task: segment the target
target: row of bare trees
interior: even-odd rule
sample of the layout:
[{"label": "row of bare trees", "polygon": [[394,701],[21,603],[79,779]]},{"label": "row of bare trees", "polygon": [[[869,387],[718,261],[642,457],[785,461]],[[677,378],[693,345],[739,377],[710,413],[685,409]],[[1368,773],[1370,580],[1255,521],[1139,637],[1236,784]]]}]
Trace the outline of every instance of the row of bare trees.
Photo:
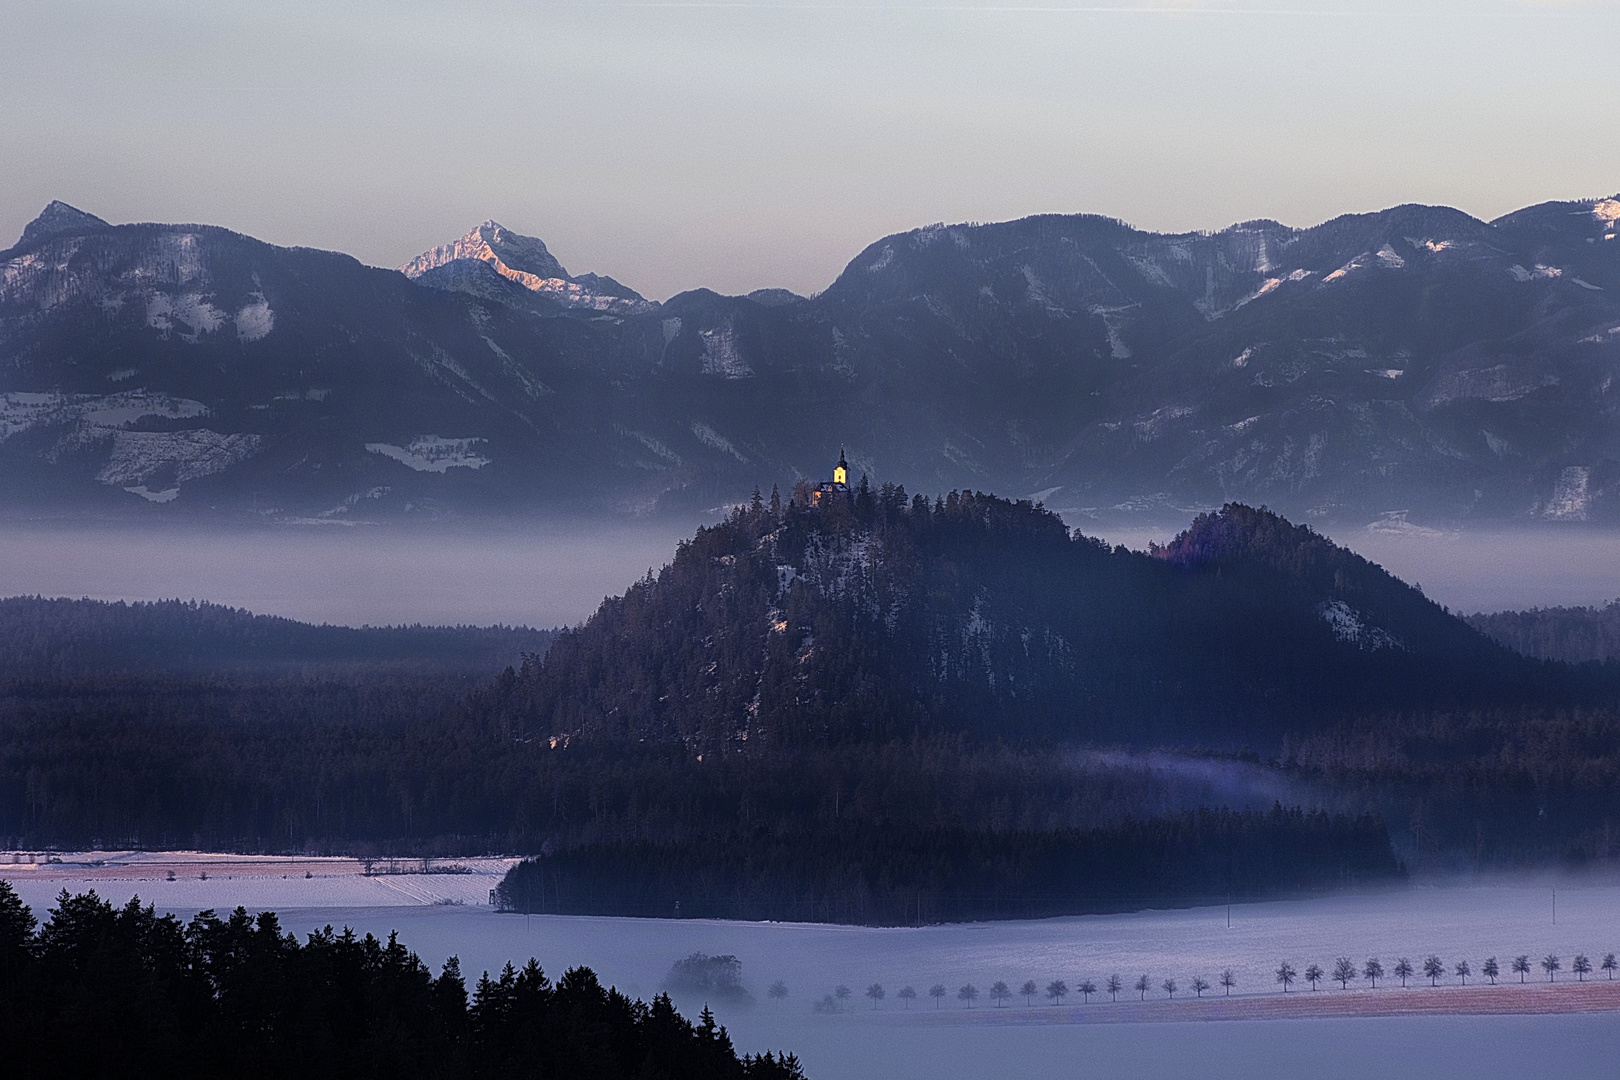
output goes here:
[{"label": "row of bare trees", "polygon": [[[1351,981],[1366,980],[1376,989],[1380,979],[1399,979],[1402,987],[1421,974],[1436,987],[1448,974],[1448,968],[1438,955],[1430,954],[1416,967],[1408,957],[1399,957],[1387,971],[1379,958],[1369,958],[1360,965],[1348,957],[1338,957],[1330,970],[1311,962],[1302,973],[1286,960],[1275,970],[1275,980],[1287,994],[1300,980],[1309,984],[1314,992],[1322,983],[1337,981],[1344,990]],[[1088,1004],[1091,996],[1107,993],[1113,1002],[1128,989],[1145,1001],[1147,993],[1162,990],[1172,1001],[1183,988],[1173,977],[1160,980],[1157,984],[1145,973],[1128,986],[1118,974],[1110,975],[1101,985],[1087,978],[1072,986],[1062,979],[1051,980],[1043,988],[1032,978],[1015,989],[1009,983],[997,980],[987,992],[995,1007],[1004,1007],[1015,997],[1022,997],[1027,1008],[1042,996],[1050,1005],[1062,1005],[1073,992]],[[1199,997],[1218,986],[1228,996],[1238,984],[1233,969],[1223,969],[1214,985],[1201,975],[1193,977],[1184,988]],[[841,1011],[854,994],[848,986],[840,985],[815,1005],[819,1011]],[[974,1008],[982,994],[976,985],[967,983],[953,991],[962,1007]],[[1495,986],[1504,973],[1495,955],[1482,962],[1477,973]],[[1569,970],[1582,981],[1595,970],[1591,957],[1578,953],[1570,962]],[[1509,960],[1508,971],[1525,982],[1532,969],[1531,957],[1526,953]],[[1561,957],[1547,953],[1538,963],[1550,983],[1563,968]],[[935,983],[925,991],[939,1009],[953,992],[945,983]],[[1449,971],[1465,985],[1475,971],[1468,959],[1451,964]],[[889,994],[881,983],[872,983],[863,993],[876,1009]],[[922,995],[915,987],[907,984],[894,993],[907,1009]],[[1609,953],[1595,966],[1613,980],[1620,965],[1614,953]],[[789,996],[785,982],[778,980],[768,989],[769,997],[779,1002]]]},{"label": "row of bare trees", "polygon": [[[1109,975],[1101,985],[1090,979],[1081,980],[1072,989],[1065,980],[1057,979],[1048,982],[1043,989],[1034,979],[1028,980],[1015,990],[1008,982],[998,980],[989,987],[988,996],[997,1007],[1003,1007],[1016,996],[1023,996],[1026,1006],[1032,1006],[1037,998],[1043,996],[1051,1005],[1061,1005],[1072,993],[1079,994],[1087,1004],[1091,996],[1107,993],[1112,1001],[1129,988],[1120,975]],[[840,985],[816,1004],[817,1011],[840,1011],[853,996],[851,987]],[[970,982],[954,990],[955,998],[966,1008],[974,1008],[981,995],[979,988]],[[953,991],[943,983],[935,983],[925,993],[934,1000],[936,1008],[940,1008]],[[875,1009],[889,995],[880,983],[873,983],[863,992]],[[906,984],[894,994],[909,1008],[921,995],[915,987]],[[1130,987],[1143,999],[1154,987],[1151,979],[1144,973]],[[778,980],[768,989],[769,997],[779,1002],[789,996],[785,982]],[[1227,969],[1221,973],[1218,982],[1228,995],[1237,984],[1233,970]],[[1198,996],[1212,989],[1214,985],[1198,975],[1187,986]],[[1175,979],[1165,979],[1158,985],[1172,997],[1181,987]]]},{"label": "row of bare trees", "polygon": [[[1358,977],[1369,981],[1375,989],[1380,978],[1400,978],[1402,987],[1420,974],[1436,986],[1448,973],[1447,965],[1438,955],[1430,954],[1416,968],[1408,957],[1398,958],[1387,974],[1380,959],[1370,957],[1360,968],[1348,957],[1338,957],[1330,973],[1314,962],[1303,971],[1303,979],[1314,991],[1322,981],[1339,981],[1343,990]],[[1275,980],[1287,993],[1302,974],[1285,960],[1275,971]],[[1495,986],[1504,973],[1497,958],[1493,955],[1481,963],[1478,974]],[[1564,964],[1559,956],[1550,953],[1540,958],[1539,966],[1549,982],[1555,981]],[[1530,954],[1522,954],[1509,960],[1509,973],[1519,975],[1522,984],[1533,969]],[[1570,962],[1570,970],[1582,981],[1595,970],[1591,957],[1578,953]],[[1475,972],[1470,962],[1464,958],[1451,965],[1449,973],[1459,978],[1463,986]],[[1614,953],[1607,953],[1597,966],[1612,981],[1620,965]]]}]

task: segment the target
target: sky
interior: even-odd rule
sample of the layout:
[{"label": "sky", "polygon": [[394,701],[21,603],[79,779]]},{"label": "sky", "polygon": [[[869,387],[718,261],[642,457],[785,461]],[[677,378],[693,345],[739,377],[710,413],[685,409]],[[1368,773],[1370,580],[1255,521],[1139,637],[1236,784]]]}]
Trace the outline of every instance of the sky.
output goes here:
[{"label": "sky", "polygon": [[1538,201],[1606,196],[1620,190],[1620,0],[1372,0],[1072,3],[1061,0],[622,0],[389,0],[388,4],[330,0],[4,0],[0,23],[0,245],[56,197],[115,222],[147,220],[217,223],[281,244],[333,248],[390,267],[489,218],[545,240],[572,273],[604,272],[659,300],[687,288],[822,290],[860,250],[883,235],[937,221],[1000,220],[1042,212],[1105,213],[1157,231],[1212,229],[1263,216],[1297,226],[1405,202],[1446,203],[1486,219]]}]

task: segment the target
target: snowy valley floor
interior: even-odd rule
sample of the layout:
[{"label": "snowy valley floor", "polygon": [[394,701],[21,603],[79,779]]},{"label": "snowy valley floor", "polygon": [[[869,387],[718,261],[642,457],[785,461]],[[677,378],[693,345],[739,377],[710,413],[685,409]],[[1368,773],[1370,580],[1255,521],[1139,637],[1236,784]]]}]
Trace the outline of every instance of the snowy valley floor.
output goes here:
[{"label": "snowy valley floor", "polygon": [[[375,863],[369,876],[356,860],[281,860],[179,853],[63,855],[59,864],[19,864],[0,852],[0,870],[42,918],[60,890],[92,889],[119,904],[133,895],[186,917],[202,907],[275,909],[287,929],[301,933],[329,924],[385,935],[393,929],[433,967],[458,954],[469,977],[535,956],[551,975],[584,963],[634,996],[656,994],[672,961],[695,951],[736,954],[757,1004],[713,1003],[742,1049],[788,1048],[800,1054],[814,1080],[1048,1076],[1109,1078],[1436,1077],[1516,1078],[1561,1073],[1616,1075],[1620,1028],[1620,985],[1597,972],[1582,984],[1568,971],[1573,957],[1620,951],[1620,884],[1604,884],[1526,881],[1424,887],[1325,899],[1233,905],[1206,908],[1020,922],[886,929],[813,925],[501,915],[487,907],[488,892],[507,865],[505,860],[448,860],[424,875],[416,862]],[[1421,961],[1432,952],[1452,966],[1466,958],[1477,972],[1485,957],[1559,955],[1564,969],[1551,986],[1536,967],[1528,984],[1460,986],[1451,973],[1434,989],[1422,977],[1404,991],[1395,981],[1279,993],[1272,974],[1280,962],[1331,968],[1335,958]],[[1116,972],[1129,984],[1145,973],[1155,988],[1142,1003],[1134,990],[1110,1000],[990,1004],[992,983],[1103,981]],[[1166,1000],[1161,980],[1215,979],[1227,967],[1238,977],[1234,995]],[[843,1012],[821,1015],[811,1005],[842,984],[854,991]],[[968,982],[981,990],[977,1008],[963,1008],[955,991]],[[764,989],[777,978],[789,985],[785,1003],[768,1002]],[[908,1011],[895,994],[907,984],[924,994]],[[950,989],[940,1008],[925,993],[936,982]],[[887,992],[876,1009],[863,993],[875,982]],[[702,999],[677,999],[695,1013]]]}]

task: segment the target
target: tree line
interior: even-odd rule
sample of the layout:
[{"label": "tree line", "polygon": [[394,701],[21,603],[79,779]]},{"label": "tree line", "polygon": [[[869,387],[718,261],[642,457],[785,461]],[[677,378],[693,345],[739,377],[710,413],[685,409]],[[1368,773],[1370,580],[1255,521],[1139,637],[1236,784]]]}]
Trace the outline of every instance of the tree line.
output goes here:
[{"label": "tree line", "polygon": [[1201,810],[1164,818],[1122,822],[1106,827],[1025,833],[881,828],[866,824],[824,827],[794,836],[766,826],[681,841],[599,844],[539,855],[513,866],[494,892],[498,908],[512,912],[752,919],[898,925],[1127,910],[1148,901],[1194,903],[1220,896],[1259,898],[1399,879],[1405,871],[1392,855],[1382,823],[1371,817],[1351,818],[1276,806],[1270,812]]},{"label": "tree line", "polygon": [[436,976],[392,934],[386,941],[326,927],[301,941],[282,931],[275,913],[200,913],[186,923],[133,900],[119,909],[92,893],[70,896],[65,890],[42,925],[5,881],[0,881],[0,1035],[9,1068],[20,1076],[104,1077],[214,1075],[250,1078],[492,1078],[519,1075],[549,1078],[662,1076],[674,1080],[803,1080],[793,1054],[739,1055],[708,1009],[695,1024],[678,1013],[664,994],[645,1004],[604,986],[588,967],[574,967],[553,983],[533,961],[491,977],[486,971],[469,991],[453,956]]},{"label": "tree line", "polygon": [[[1078,979],[1072,988],[1065,979],[1053,979],[1042,985],[1032,978],[1015,987],[1003,979],[991,983],[985,993],[994,1007],[1003,1008],[1019,996],[1031,1008],[1038,998],[1053,1006],[1065,1005],[1072,995],[1087,1005],[1094,996],[1116,1002],[1120,994],[1135,992],[1143,1002],[1150,993],[1174,1000],[1177,993],[1192,993],[1196,1000],[1219,987],[1228,998],[1240,984],[1233,968],[1225,968],[1211,981],[1202,974],[1192,976],[1183,984],[1173,977],[1156,979],[1144,973],[1129,981],[1116,972],[1099,981],[1088,978]],[[1365,981],[1377,990],[1379,980],[1398,980],[1404,989],[1410,980],[1425,978],[1435,988],[1451,975],[1464,986],[1476,970],[1466,958],[1449,966],[1433,953],[1416,964],[1405,956],[1393,961],[1387,970],[1379,957],[1368,958],[1362,965],[1342,955],[1333,961],[1331,970],[1313,962],[1302,971],[1286,960],[1275,969],[1274,981],[1286,994],[1301,981],[1315,991],[1336,981],[1346,991],[1351,981]],[[1552,983],[1563,968],[1562,958],[1551,952],[1534,961],[1529,953],[1511,958],[1505,970],[1494,955],[1481,962],[1476,976],[1493,985],[1515,973],[1524,984],[1535,966]],[[964,1008],[975,1008],[982,992],[971,982],[954,989],[939,981],[924,991],[938,1010],[952,997]],[[1620,965],[1615,953],[1607,953],[1596,964],[1585,953],[1573,956],[1568,970],[1582,982],[1596,970],[1612,981]],[[815,1012],[840,1012],[850,1007],[854,991],[842,983],[811,1004]],[[893,995],[908,1011],[921,995],[916,987],[907,983]],[[862,993],[876,1010],[889,994],[881,983],[871,983]],[[769,998],[779,1003],[789,998],[787,982],[778,979],[768,990]]]}]

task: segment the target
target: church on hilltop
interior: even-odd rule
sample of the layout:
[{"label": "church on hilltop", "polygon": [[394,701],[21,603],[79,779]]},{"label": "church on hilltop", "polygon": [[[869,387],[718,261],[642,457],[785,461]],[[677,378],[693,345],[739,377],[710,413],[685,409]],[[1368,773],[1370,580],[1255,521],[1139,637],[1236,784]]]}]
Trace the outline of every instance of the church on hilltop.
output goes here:
[{"label": "church on hilltop", "polygon": [[824,500],[838,495],[848,500],[850,494],[849,469],[842,447],[839,459],[834,468],[832,480],[819,483],[812,493],[811,505],[820,505]]}]

